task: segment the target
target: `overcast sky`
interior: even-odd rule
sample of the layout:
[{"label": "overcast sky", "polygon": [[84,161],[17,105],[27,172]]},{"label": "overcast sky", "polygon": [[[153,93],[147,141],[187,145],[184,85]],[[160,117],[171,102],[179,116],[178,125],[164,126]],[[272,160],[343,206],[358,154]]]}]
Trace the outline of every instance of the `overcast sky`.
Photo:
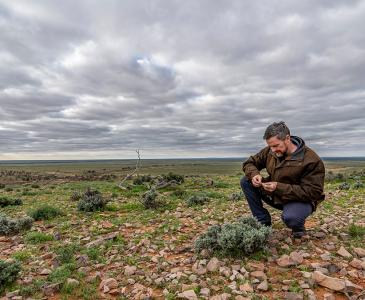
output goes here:
[{"label": "overcast sky", "polygon": [[135,149],[141,149],[142,158],[175,157],[244,157],[258,151],[266,145],[262,138],[265,128],[274,121],[285,120],[294,135],[298,135],[321,156],[365,156],[365,1],[338,0],[278,1],[199,1],[195,0],[173,1],[98,1],[6,1],[0,0],[0,159],[47,159],[136,158]]}]

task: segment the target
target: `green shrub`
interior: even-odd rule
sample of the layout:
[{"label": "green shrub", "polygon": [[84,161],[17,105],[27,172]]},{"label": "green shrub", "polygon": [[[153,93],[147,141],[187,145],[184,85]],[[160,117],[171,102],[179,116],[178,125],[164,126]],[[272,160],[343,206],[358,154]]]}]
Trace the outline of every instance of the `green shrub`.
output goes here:
[{"label": "green shrub", "polygon": [[228,199],[232,201],[238,201],[243,199],[244,195],[242,191],[238,193],[232,193],[229,197]]},{"label": "green shrub", "polygon": [[5,184],[1,183],[0,184],[0,189],[4,189],[5,188]]},{"label": "green shrub", "polygon": [[91,212],[100,210],[104,210],[108,201],[109,200],[104,199],[99,191],[88,188],[86,192],[84,193],[82,197],[78,203],[78,210],[87,212]]},{"label": "green shrub", "polygon": [[0,197],[0,207],[13,206],[18,205],[22,205],[23,203],[21,199],[15,198],[16,199],[5,197]]},{"label": "green shrub", "polygon": [[152,182],[153,179],[152,176],[148,175],[142,175],[137,177],[133,180],[133,184],[136,185],[140,185],[144,183],[145,182]]},{"label": "green shrub", "polygon": [[209,201],[209,198],[203,195],[193,195],[186,200],[187,206],[192,207],[190,206],[202,205]]},{"label": "green shrub", "polygon": [[29,212],[29,214],[33,219],[37,221],[42,220],[49,220],[61,215],[63,215],[62,211],[58,208],[48,205],[43,205]]},{"label": "green shrub", "polygon": [[361,237],[359,238],[361,238],[365,236],[365,228],[364,226],[360,226],[352,223],[353,224],[350,224],[348,231],[349,231],[349,235],[353,238]]},{"label": "green shrub", "polygon": [[180,184],[184,182],[184,176],[182,175],[177,174],[170,172],[167,174],[163,174],[162,176],[165,181],[171,181],[173,180]]},{"label": "green shrub", "polygon": [[5,190],[7,192],[13,191],[13,188],[9,187],[6,187]]},{"label": "green shrub", "polygon": [[0,292],[4,291],[5,287],[13,283],[18,277],[19,273],[21,269],[20,263],[15,261],[11,262],[0,260]]},{"label": "green shrub", "polygon": [[349,190],[351,186],[350,185],[349,183],[345,182],[342,183],[337,187],[341,190]]},{"label": "green shrub", "polygon": [[356,181],[353,185],[353,189],[357,189],[364,188],[364,184],[360,181]]},{"label": "green shrub", "polygon": [[32,188],[36,188],[36,189],[40,188],[39,184],[32,184],[31,186]]},{"label": "green shrub", "polygon": [[4,215],[0,215],[0,235],[11,235],[16,234],[22,231],[27,230],[31,228],[34,220],[32,218],[28,217],[27,217],[16,219],[9,218]]},{"label": "green shrub", "polygon": [[186,191],[182,189],[178,188],[174,190],[171,194],[173,196],[180,198],[185,196],[186,195]]},{"label": "green shrub", "polygon": [[241,218],[235,223],[228,223],[221,225],[215,225],[209,228],[207,232],[199,237],[198,238],[195,243],[195,248],[197,252],[199,252],[204,249],[215,252],[219,252],[225,255],[232,256],[248,255],[264,248],[267,242],[271,229],[261,224],[255,219],[251,217],[247,217]]},{"label": "green shrub", "polygon": [[143,194],[142,198],[140,200],[145,209],[154,209],[160,206],[162,206],[163,203],[160,201],[159,196],[155,189],[151,189]]},{"label": "green shrub", "polygon": [[36,244],[45,242],[54,240],[54,237],[51,235],[40,232],[30,232],[25,236],[25,240],[30,243],[32,244]]},{"label": "green shrub", "polygon": [[75,202],[80,200],[82,197],[82,193],[78,191],[74,191],[70,197],[70,200]]},{"label": "green shrub", "polygon": [[67,244],[67,245],[60,247],[55,250],[55,252],[57,255],[57,259],[60,264],[66,264],[74,262],[75,255],[79,247],[77,244]]}]

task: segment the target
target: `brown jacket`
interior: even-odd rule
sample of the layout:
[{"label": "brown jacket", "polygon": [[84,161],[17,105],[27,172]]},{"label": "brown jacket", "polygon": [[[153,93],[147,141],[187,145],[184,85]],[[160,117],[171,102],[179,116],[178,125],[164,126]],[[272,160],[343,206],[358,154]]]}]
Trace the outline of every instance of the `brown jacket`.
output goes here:
[{"label": "brown jacket", "polygon": [[279,203],[284,204],[291,201],[311,202],[315,211],[319,202],[324,201],[324,182],[325,170],[323,162],[315,152],[305,145],[302,139],[295,136],[291,136],[292,142],[297,145],[297,150],[291,155],[281,161],[271,152],[269,147],[264,148],[257,154],[251,157],[244,162],[242,168],[246,176],[250,179],[259,173],[259,171],[265,168],[270,176],[262,180],[265,182],[272,181],[278,182],[276,190],[271,194],[263,190],[267,194],[271,195],[275,203]]}]

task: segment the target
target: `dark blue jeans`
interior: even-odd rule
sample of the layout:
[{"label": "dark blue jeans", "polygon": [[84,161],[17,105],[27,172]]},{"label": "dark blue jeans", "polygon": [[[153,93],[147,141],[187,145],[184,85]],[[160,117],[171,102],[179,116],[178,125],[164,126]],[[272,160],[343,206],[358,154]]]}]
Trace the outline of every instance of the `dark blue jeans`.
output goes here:
[{"label": "dark blue jeans", "polygon": [[311,203],[299,202],[291,202],[284,204],[275,204],[270,196],[263,193],[260,188],[254,187],[251,182],[247,177],[243,177],[240,183],[243,191],[245,195],[251,211],[253,216],[261,223],[270,227],[271,223],[271,217],[267,209],[263,207],[263,202],[264,202],[273,207],[283,211],[281,217],[286,226],[293,230],[294,232],[303,231],[305,230],[305,219],[312,213],[313,209]]}]

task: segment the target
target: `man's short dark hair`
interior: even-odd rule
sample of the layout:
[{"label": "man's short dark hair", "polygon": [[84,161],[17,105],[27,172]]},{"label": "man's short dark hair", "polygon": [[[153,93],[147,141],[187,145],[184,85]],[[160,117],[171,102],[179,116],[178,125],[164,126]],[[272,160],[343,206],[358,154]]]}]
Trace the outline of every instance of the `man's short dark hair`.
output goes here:
[{"label": "man's short dark hair", "polygon": [[265,131],[263,138],[263,139],[267,140],[271,138],[272,137],[276,137],[281,140],[285,140],[285,139],[288,134],[290,137],[290,131],[288,127],[286,126],[285,122],[281,121],[279,122],[275,122],[268,126]]}]

